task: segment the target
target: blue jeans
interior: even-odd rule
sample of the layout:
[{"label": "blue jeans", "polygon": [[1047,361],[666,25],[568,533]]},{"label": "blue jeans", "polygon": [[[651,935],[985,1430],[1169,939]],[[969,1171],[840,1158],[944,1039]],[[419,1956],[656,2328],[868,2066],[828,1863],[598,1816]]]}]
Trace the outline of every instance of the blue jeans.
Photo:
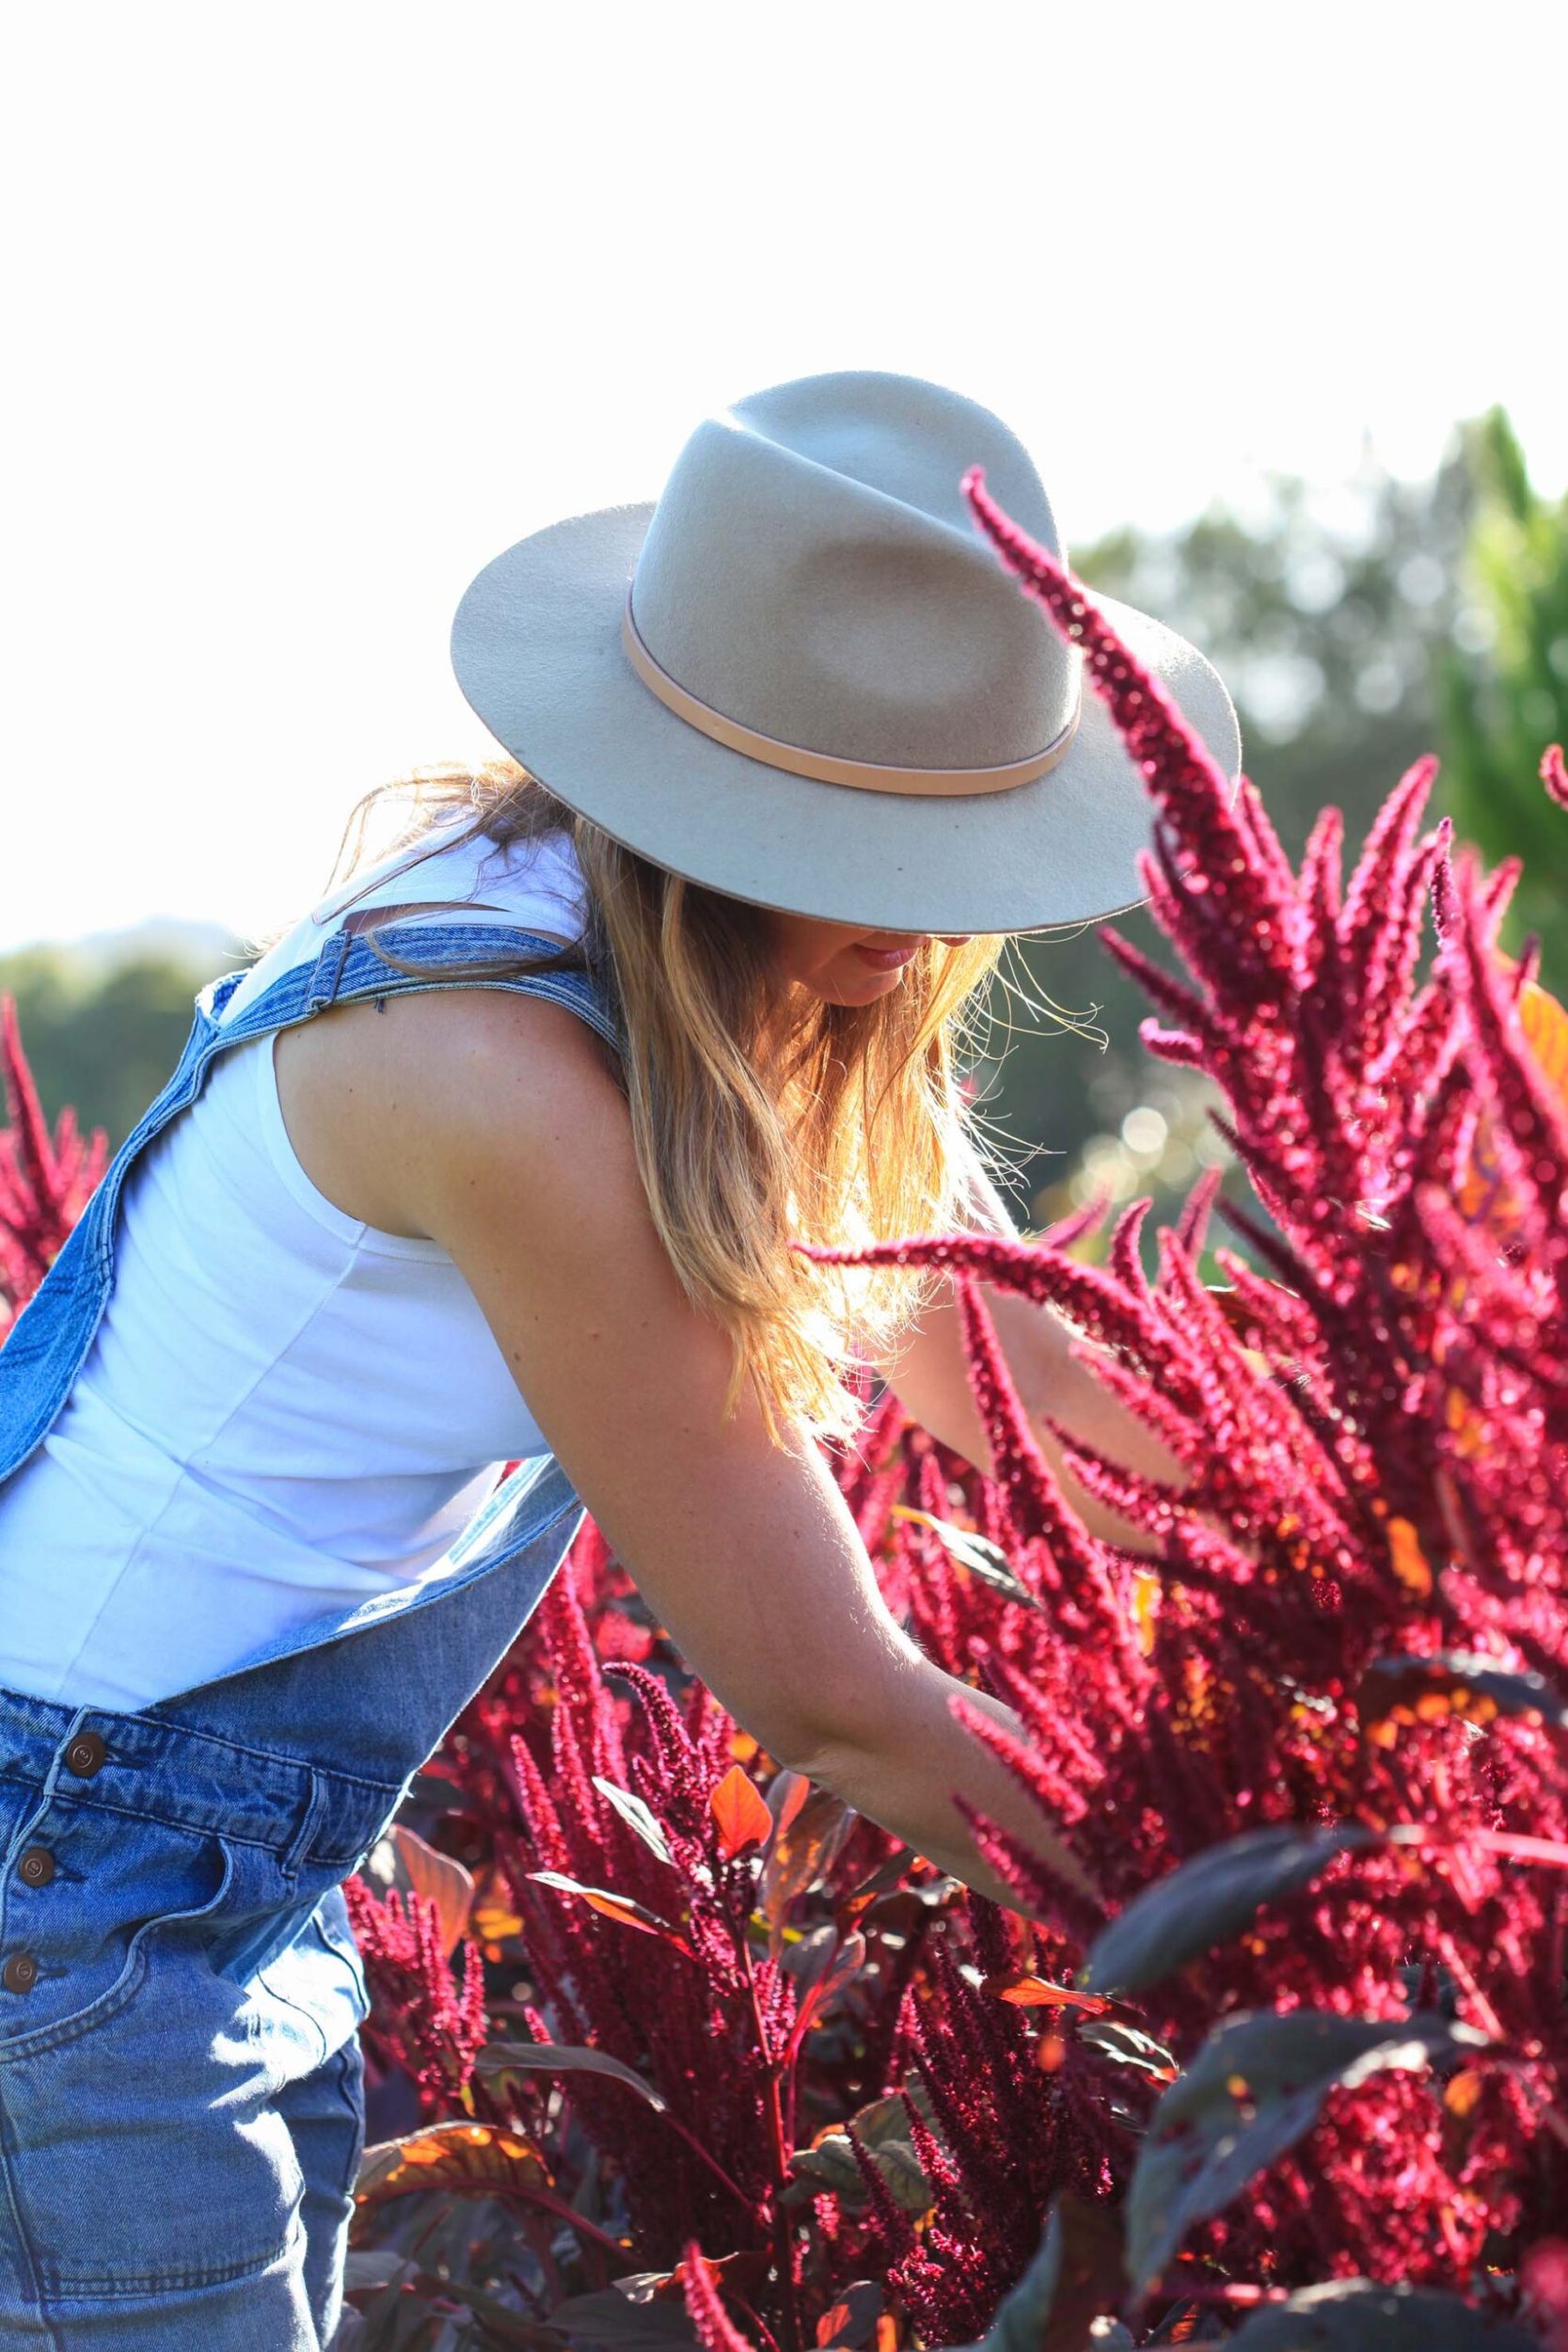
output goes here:
[{"label": "blue jeans", "polygon": [[339,2321],[344,2244],[364,2130],[358,2026],[368,2002],[337,1876],[379,1827],[388,1791],[259,1748],[109,1710],[71,1708],[0,1691],[0,1836],[5,1850],[0,2016],[0,2343],[62,2351],[325,2352]]}]

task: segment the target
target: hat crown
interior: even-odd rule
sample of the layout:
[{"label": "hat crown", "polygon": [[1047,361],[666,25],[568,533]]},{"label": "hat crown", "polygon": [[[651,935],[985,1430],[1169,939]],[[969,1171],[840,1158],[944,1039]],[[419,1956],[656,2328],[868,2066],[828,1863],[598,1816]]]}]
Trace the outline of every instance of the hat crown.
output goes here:
[{"label": "hat crown", "polygon": [[1078,707],[1080,657],[999,564],[971,515],[959,485],[970,465],[983,466],[989,490],[1033,537],[1061,553],[1051,504],[1026,451],[997,417],[975,402],[924,380],[883,372],[847,371],[792,380],[747,396],[699,424],[679,452],[639,550],[630,595],[635,627],[657,663],[690,695],[762,736],[836,758],[904,768],[993,768],[1034,757],[1059,737]]}]

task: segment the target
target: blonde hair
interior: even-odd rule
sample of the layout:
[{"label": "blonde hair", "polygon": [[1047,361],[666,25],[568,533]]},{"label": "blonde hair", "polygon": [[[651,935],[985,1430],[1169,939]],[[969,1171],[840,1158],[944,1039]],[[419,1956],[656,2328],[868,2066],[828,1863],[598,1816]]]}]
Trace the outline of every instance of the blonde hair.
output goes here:
[{"label": "blonde hair", "polygon": [[[988,1164],[966,1103],[958,1057],[979,1044],[980,994],[997,968],[1006,934],[922,944],[895,989],[862,1007],[796,1002],[768,955],[763,910],[677,876],[614,840],[508,757],[472,768],[457,763],[423,769],[367,792],[349,814],[328,890],[360,870],[370,818],[402,803],[407,812],[379,859],[407,848],[415,864],[425,834],[440,824],[440,849],[483,835],[501,849],[561,832],[570,838],[588,887],[583,940],[555,955],[458,966],[460,977],[584,967],[602,983],[622,1025],[626,1052],[611,1062],[629,1107],[636,1156],[656,1227],[685,1293],[729,1333],[735,1355],[724,1414],[729,1415],[750,1377],[776,1443],[781,1415],[821,1438],[849,1438],[864,1415],[854,1371],[859,1357],[885,1352],[939,1290],[942,1278],[924,1269],[820,1266],[789,1246],[794,1241],[836,1246],[955,1230],[974,1221],[967,1192],[973,1152]],[[473,822],[457,834],[446,823],[466,806]],[[421,971],[378,945],[371,943],[399,971]]]}]

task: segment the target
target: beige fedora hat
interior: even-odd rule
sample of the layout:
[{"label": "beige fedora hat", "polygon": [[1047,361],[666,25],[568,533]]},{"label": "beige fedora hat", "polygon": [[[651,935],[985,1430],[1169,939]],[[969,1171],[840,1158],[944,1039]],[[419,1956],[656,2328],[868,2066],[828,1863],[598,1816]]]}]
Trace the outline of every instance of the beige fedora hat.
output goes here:
[{"label": "beige fedora hat", "polygon": [[[576,515],[530,534],[487,564],[464,594],[452,628],[452,660],[463,692],[492,735],[561,800],[655,863],[742,900],[870,929],[959,935],[1020,931],[1111,915],[1144,902],[1135,853],[1152,842],[1154,805],[1100,697],[1081,678],[1082,656],[1006,570],[974,518],[959,484],[979,464],[990,496],[1034,538],[1062,555],[1052,507],[1030,456],[989,409],[932,382],[882,371],[844,371],[791,380],[742,397],[696,425],[657,501]],[[1138,660],[1163,681],[1234,786],[1242,755],[1235,710],[1212,665],[1176,631],[1114,598],[1092,598]]]}]

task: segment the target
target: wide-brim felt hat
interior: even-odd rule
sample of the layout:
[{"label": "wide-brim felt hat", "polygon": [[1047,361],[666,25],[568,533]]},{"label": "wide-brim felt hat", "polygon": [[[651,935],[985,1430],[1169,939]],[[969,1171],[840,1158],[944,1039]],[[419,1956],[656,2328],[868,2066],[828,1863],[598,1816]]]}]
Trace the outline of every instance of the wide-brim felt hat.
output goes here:
[{"label": "wide-brim felt hat", "polygon": [[[1153,842],[1154,803],[1072,644],[1007,571],[978,526],[959,485],[973,466],[1011,520],[1064,561],[1053,510],[1031,456],[1008,428],[978,403],[928,381],[882,371],[846,371],[795,379],[740,398],[698,423],[656,501],[581,513],[535,531],[487,564],[463,596],[452,628],[452,659],[464,695],[499,744],[562,802],[657,865],[745,901],[873,930],[960,936],[1020,931],[1107,917],[1145,901],[1136,853]],[[1219,675],[1195,645],[1151,615],[1090,589],[1091,600],[1177,703],[1235,789],[1242,757],[1237,714]]]}]

